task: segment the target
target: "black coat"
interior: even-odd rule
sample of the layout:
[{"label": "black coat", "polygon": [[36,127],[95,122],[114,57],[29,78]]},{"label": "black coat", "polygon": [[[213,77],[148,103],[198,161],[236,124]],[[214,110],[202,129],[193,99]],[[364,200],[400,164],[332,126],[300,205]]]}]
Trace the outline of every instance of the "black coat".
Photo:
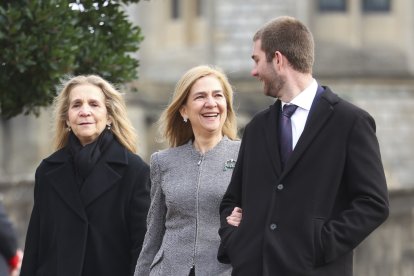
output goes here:
[{"label": "black coat", "polygon": [[149,166],[138,156],[128,151],[115,140],[104,153],[89,176],[85,181],[80,192],[75,180],[73,164],[66,148],[59,150],[44,160],[37,169],[34,193],[34,205],[27,234],[21,276],[95,276],[132,275],[139,255],[146,230],[146,217],[150,202],[149,191]]},{"label": "black coat", "polygon": [[0,202],[0,275],[8,275],[10,270],[8,262],[16,253],[17,249],[17,236],[10,220],[2,204]]},{"label": "black coat", "polygon": [[[233,275],[328,276],[352,276],[353,249],[388,217],[388,193],[377,139],[375,133],[375,122],[368,113],[341,99],[327,88],[311,110],[303,132],[284,170],[281,169],[277,132],[280,113],[280,101],[256,116],[245,129],[238,159],[230,184],[221,204],[221,228],[219,232],[222,239],[218,257],[221,262],[230,262],[233,266]],[[226,224],[226,218],[235,206],[241,206],[243,213],[241,224],[237,228]]]}]

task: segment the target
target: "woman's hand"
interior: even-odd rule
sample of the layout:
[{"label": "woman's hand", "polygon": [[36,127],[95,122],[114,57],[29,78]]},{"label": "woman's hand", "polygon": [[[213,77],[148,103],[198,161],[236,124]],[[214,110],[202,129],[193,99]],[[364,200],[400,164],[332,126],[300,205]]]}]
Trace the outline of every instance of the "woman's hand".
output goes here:
[{"label": "woman's hand", "polygon": [[238,207],[235,207],[230,215],[226,218],[229,225],[235,226],[238,227],[242,219],[242,209]]}]

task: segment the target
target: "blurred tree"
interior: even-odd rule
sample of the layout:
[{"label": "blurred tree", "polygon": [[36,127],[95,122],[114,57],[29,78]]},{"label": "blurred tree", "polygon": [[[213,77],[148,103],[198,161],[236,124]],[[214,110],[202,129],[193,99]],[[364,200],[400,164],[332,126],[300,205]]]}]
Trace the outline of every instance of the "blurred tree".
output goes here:
[{"label": "blurred tree", "polygon": [[128,20],[125,11],[120,5],[139,2],[139,0],[120,1],[110,0],[50,0],[42,1],[20,0],[2,0],[0,6],[0,117],[7,119],[20,114],[38,114],[40,107],[49,105],[56,94],[56,86],[59,82],[60,78],[67,74],[98,74],[111,82],[118,83],[126,82],[137,78],[138,61],[131,55],[138,51],[139,45],[143,38],[139,26],[133,26]]}]

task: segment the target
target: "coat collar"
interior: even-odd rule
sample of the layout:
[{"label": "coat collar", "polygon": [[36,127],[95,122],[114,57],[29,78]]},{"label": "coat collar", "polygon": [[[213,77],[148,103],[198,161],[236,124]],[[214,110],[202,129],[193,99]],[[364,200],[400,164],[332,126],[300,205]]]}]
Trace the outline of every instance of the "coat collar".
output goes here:
[{"label": "coat collar", "polygon": [[202,156],[206,157],[213,156],[217,155],[217,153],[221,152],[227,148],[229,141],[232,141],[225,135],[223,135],[222,139],[215,146],[204,153],[202,153],[195,148],[193,140],[189,140],[186,144],[183,145],[186,149],[187,150],[191,152],[191,155],[199,159]]},{"label": "coat collar", "polygon": [[321,130],[330,116],[331,116],[335,106],[339,102],[339,97],[331,91],[328,87],[324,87],[325,91],[321,94],[319,98],[312,106],[303,132],[299,139],[293,152],[285,166],[285,168],[282,173],[279,148],[277,142],[278,138],[277,130],[279,126],[279,122],[281,103],[278,99],[270,108],[265,126],[266,138],[267,145],[270,150],[268,151],[273,164],[276,174],[282,177],[291,170],[294,165],[298,160]]},{"label": "coat collar", "polygon": [[268,151],[267,151],[271,159],[272,165],[275,171],[276,175],[281,175],[281,167],[280,152],[278,144],[278,129],[281,105],[281,101],[277,100],[272,106],[270,106],[264,126],[265,135]]},{"label": "coat collar", "polygon": [[[55,169],[46,174],[55,190],[66,203],[82,218],[86,220],[86,216],[85,209],[113,186],[121,179],[123,170],[128,163],[127,154],[127,150],[114,140],[100,159],[91,173],[85,181],[79,193],[74,174],[74,168],[68,150],[65,148],[58,151],[43,161],[48,163],[63,164]],[[118,167],[113,165],[118,163]]]}]

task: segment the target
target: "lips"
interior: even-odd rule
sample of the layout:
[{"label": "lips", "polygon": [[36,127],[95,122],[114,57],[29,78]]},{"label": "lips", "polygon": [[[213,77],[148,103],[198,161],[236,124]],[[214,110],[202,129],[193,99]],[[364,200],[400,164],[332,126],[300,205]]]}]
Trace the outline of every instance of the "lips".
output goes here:
[{"label": "lips", "polygon": [[79,123],[79,125],[86,125],[93,124],[93,122],[83,122]]},{"label": "lips", "polygon": [[213,118],[220,116],[219,115],[219,113],[205,113],[201,115],[204,117],[211,118]]}]

